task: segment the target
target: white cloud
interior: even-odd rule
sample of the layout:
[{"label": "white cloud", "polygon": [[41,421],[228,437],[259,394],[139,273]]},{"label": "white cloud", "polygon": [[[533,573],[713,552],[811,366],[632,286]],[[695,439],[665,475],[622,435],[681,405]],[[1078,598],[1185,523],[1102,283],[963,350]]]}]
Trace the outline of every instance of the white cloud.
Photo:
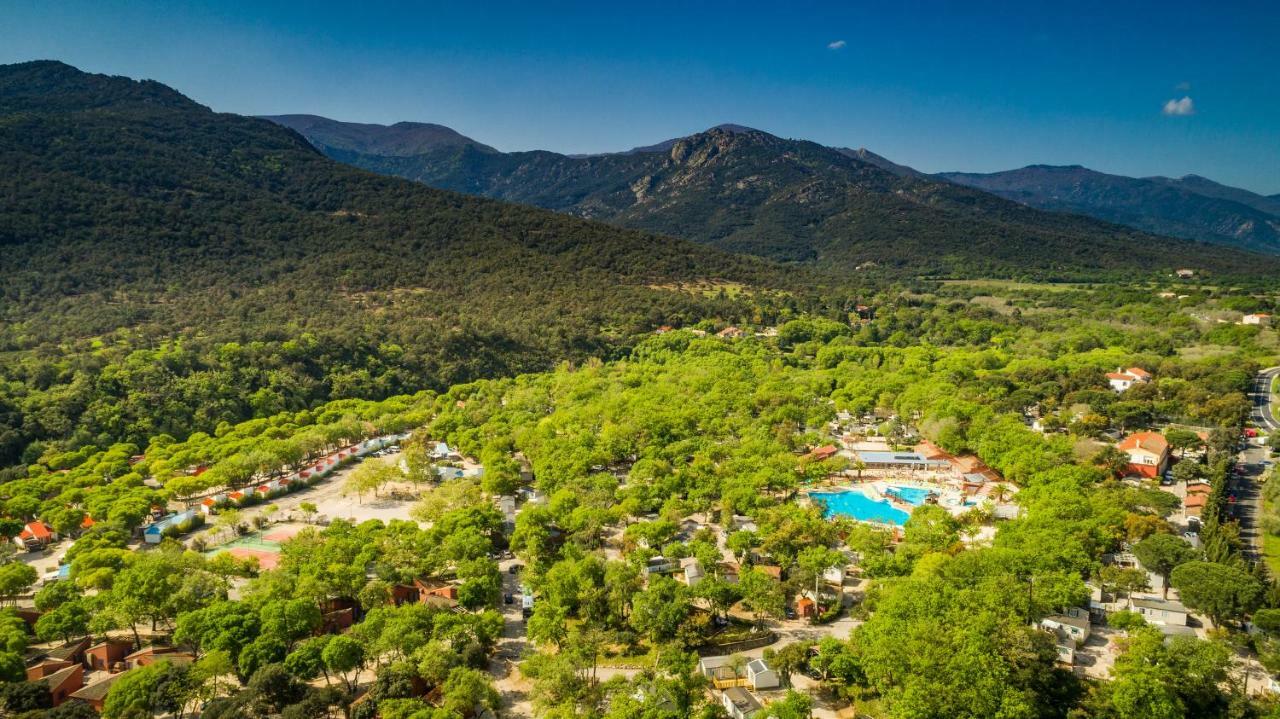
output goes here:
[{"label": "white cloud", "polygon": [[838,50],[845,47],[847,43],[844,39],[833,41],[827,44],[827,48],[833,50]]},{"label": "white cloud", "polygon": [[1171,99],[1166,102],[1163,107],[1163,114],[1170,116],[1187,116],[1195,114],[1195,108],[1192,100],[1188,95],[1180,99]]}]

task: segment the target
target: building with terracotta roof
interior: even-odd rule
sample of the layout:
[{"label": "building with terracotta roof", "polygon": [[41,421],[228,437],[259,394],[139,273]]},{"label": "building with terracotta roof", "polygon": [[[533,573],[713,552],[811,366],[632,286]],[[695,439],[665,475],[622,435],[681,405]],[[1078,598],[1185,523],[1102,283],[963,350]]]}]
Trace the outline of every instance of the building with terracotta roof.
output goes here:
[{"label": "building with terracotta roof", "polygon": [[57,539],[57,534],[48,524],[37,520],[28,523],[14,540],[15,544],[29,551],[43,548]]},{"label": "building with terracotta roof", "polygon": [[1154,479],[1166,470],[1169,460],[1170,453],[1168,441],[1159,433],[1147,431],[1130,434],[1117,445],[1118,449],[1129,456],[1128,473]]},{"label": "building with terracotta roof", "polygon": [[1208,500],[1208,495],[1202,494],[1195,494],[1186,496],[1183,502],[1184,515],[1187,517],[1201,517]]},{"label": "building with terracotta roof", "polygon": [[84,667],[79,664],[72,664],[34,680],[44,685],[49,691],[52,706],[57,707],[72,697],[74,693],[82,689],[84,685]]},{"label": "building with terracotta roof", "polygon": [[1128,389],[1135,384],[1146,383],[1152,379],[1152,375],[1144,369],[1137,367],[1131,367],[1126,369],[1122,368],[1118,368],[1116,372],[1108,373],[1106,376],[1112,389],[1118,392],[1122,392]]},{"label": "building with terracotta roof", "polygon": [[116,674],[86,686],[70,694],[70,698],[80,700],[89,704],[95,711],[102,712],[108,692],[113,684],[122,675]]}]

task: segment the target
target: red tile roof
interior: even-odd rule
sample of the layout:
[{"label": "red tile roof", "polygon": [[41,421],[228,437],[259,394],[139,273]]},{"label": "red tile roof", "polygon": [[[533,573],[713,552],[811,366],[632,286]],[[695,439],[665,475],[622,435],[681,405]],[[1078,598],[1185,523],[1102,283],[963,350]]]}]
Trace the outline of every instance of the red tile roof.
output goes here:
[{"label": "red tile roof", "polygon": [[1138,432],[1129,435],[1117,445],[1119,450],[1126,451],[1142,449],[1160,456],[1168,450],[1168,441],[1158,432]]},{"label": "red tile roof", "polygon": [[34,521],[28,523],[19,535],[19,539],[33,539],[48,540],[52,538],[52,531],[50,527],[44,523],[39,521]]}]

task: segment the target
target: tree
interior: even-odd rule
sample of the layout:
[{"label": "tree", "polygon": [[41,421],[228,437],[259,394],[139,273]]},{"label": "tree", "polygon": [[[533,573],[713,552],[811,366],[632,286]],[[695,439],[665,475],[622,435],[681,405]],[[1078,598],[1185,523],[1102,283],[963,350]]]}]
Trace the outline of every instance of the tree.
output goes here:
[{"label": "tree", "polygon": [[649,586],[633,598],[630,620],[631,626],[638,632],[647,635],[653,643],[658,644],[674,638],[689,614],[689,603],[685,587],[667,576],[655,576],[650,578]]},{"label": "tree", "polygon": [[1094,464],[1103,468],[1113,477],[1122,477],[1127,474],[1130,461],[1129,455],[1112,445],[1104,447],[1095,454],[1092,460]]},{"label": "tree", "polygon": [[85,635],[88,631],[90,615],[82,603],[78,601],[72,601],[63,603],[40,616],[35,625],[35,631],[42,641],[52,641],[58,638],[68,642],[75,637]]},{"label": "tree", "polygon": [[219,682],[223,677],[234,675],[236,668],[232,661],[229,653],[224,650],[215,650],[207,653],[193,664],[190,675],[194,692],[197,697],[205,701],[209,701],[219,696]]},{"label": "tree", "polygon": [[813,645],[806,642],[792,642],[775,651],[765,650],[765,657],[772,668],[777,671],[784,685],[790,686],[790,678],[794,673],[804,670],[808,665],[810,653]]},{"label": "tree", "polygon": [[102,716],[106,719],[130,719],[177,711],[181,708],[191,690],[187,677],[187,670],[163,660],[148,665],[130,670],[119,676],[111,686],[105,701]]},{"label": "tree", "polygon": [[263,667],[281,662],[285,659],[287,651],[285,643],[275,635],[261,634],[242,649],[237,659],[237,664],[240,676],[244,679],[252,677]]},{"label": "tree", "polygon": [[1196,449],[1205,444],[1194,431],[1178,428],[1173,428],[1165,432],[1164,436],[1169,445],[1178,451],[1180,457],[1185,455],[1187,451]]},{"label": "tree", "polygon": [[304,523],[310,524],[318,513],[318,508],[316,504],[312,502],[307,501],[299,503],[299,509],[303,516]]},{"label": "tree", "polygon": [[1256,607],[1262,596],[1262,586],[1252,575],[1234,567],[1203,561],[1191,561],[1179,565],[1172,571],[1170,581],[1185,605],[1208,616],[1216,625],[1220,625],[1226,620],[1238,620]]},{"label": "tree", "polygon": [[1201,479],[1205,476],[1205,471],[1202,465],[1196,462],[1184,460],[1177,463],[1171,471],[1172,477],[1175,481],[1184,485]]},{"label": "tree", "polygon": [[19,680],[10,680],[6,678],[5,682],[0,684],[0,709],[5,716],[17,716],[27,712],[51,708],[51,697],[49,687],[41,682],[34,682]]},{"label": "tree", "polygon": [[843,554],[838,551],[819,546],[807,548],[801,551],[797,558],[797,563],[805,575],[813,577],[813,598],[816,603],[821,602],[820,587],[824,573],[829,569],[843,566],[846,560]]},{"label": "tree", "polygon": [[346,635],[336,635],[329,640],[322,651],[322,658],[327,669],[339,676],[347,686],[348,690],[354,692],[359,669],[364,665],[365,658],[363,646],[357,641]]},{"label": "tree", "polygon": [[299,643],[292,652],[287,655],[284,661],[284,668],[298,678],[307,681],[324,675],[328,684],[328,667],[324,664],[323,651],[329,640],[329,635],[323,635]]},{"label": "tree", "polygon": [[479,670],[466,667],[457,667],[451,671],[442,688],[441,708],[458,716],[468,716],[474,714],[478,707],[497,712],[500,698],[497,692],[491,685],[489,675]]},{"label": "tree", "polygon": [[1200,555],[1196,549],[1183,539],[1175,535],[1163,533],[1156,533],[1135,544],[1132,551],[1143,567],[1161,577],[1164,585],[1163,593],[1166,597],[1172,571],[1180,565],[1195,559]]},{"label": "tree", "polygon": [[549,601],[537,603],[526,624],[526,635],[534,642],[540,644],[552,644],[559,648],[568,636],[566,609]]},{"label": "tree", "polygon": [[279,639],[288,647],[292,647],[295,642],[313,634],[322,624],[321,612],[315,602],[305,599],[293,599],[289,600],[275,600],[264,605],[259,613],[263,632]]},{"label": "tree", "polygon": [[17,597],[23,594],[33,586],[38,578],[36,570],[29,565],[19,562],[12,562],[0,566],[0,600],[16,602]]},{"label": "tree", "polygon": [[781,617],[786,609],[786,599],[781,584],[771,576],[756,568],[750,568],[740,573],[739,588],[745,605],[752,610],[758,623],[763,616]]},{"label": "tree", "polygon": [[361,502],[365,493],[372,493],[376,498],[380,489],[388,483],[402,480],[404,476],[398,467],[387,460],[379,459],[372,459],[364,461],[351,472],[344,482],[344,493],[355,493]]},{"label": "tree", "polygon": [[770,719],[807,719],[811,716],[813,701],[807,694],[802,694],[789,689],[784,699],[769,703],[758,716]]}]

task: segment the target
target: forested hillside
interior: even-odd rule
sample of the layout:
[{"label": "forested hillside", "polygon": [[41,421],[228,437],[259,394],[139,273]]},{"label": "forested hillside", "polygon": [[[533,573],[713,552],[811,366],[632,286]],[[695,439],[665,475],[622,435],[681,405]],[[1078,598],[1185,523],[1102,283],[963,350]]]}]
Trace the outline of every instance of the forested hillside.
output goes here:
[{"label": "forested hillside", "polygon": [[814,263],[847,271],[870,263],[904,274],[1059,278],[1165,272],[1182,266],[1243,275],[1280,268],[1280,261],[1139,232],[1082,216],[1044,212],[980,191],[871,161],[870,157],[736,126],[727,126],[626,153],[572,157],[544,151],[501,153],[471,143],[434,147],[417,156],[330,148],[322,135],[312,138],[335,159],[378,172],[413,179],[432,186],[525,203],[626,226],[664,233],[727,249],[784,261]]},{"label": "forested hillside", "polygon": [[[87,74],[55,61],[0,67],[0,390],[0,466],[40,456],[43,441],[69,438],[76,444],[189,432],[338,397],[380,397],[477,378],[544,369],[561,360],[612,355],[658,325],[777,316],[799,307],[815,308],[822,281],[746,257],[531,208],[467,197],[361,171],[326,159],[296,134],[267,121],[213,112],[156,83]],[[702,291],[679,290],[684,282]]]}]

